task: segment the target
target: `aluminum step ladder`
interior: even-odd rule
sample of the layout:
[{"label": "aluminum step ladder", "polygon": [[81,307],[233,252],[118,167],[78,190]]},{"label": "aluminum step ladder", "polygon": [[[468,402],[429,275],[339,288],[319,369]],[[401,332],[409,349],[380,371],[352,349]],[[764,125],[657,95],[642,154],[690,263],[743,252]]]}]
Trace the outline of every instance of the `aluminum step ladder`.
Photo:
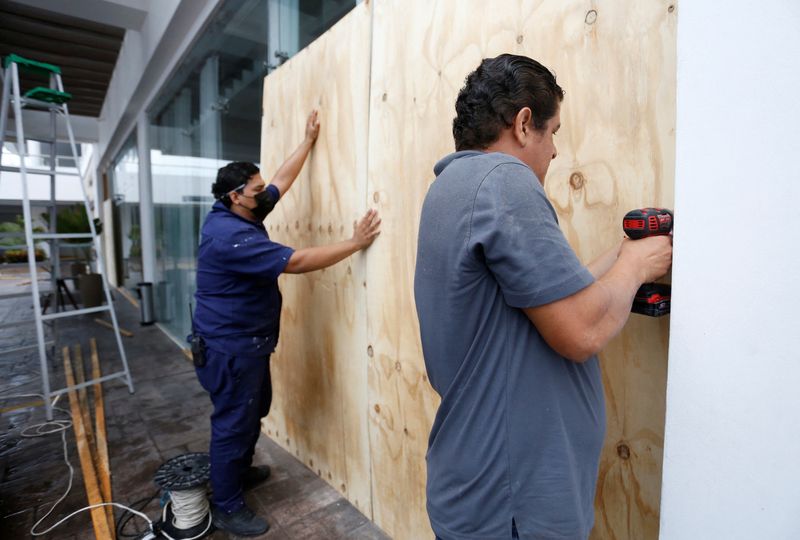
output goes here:
[{"label": "aluminum step ladder", "polygon": [[[100,243],[90,209],[83,178],[81,174],[76,145],[70,121],[67,103],[73,96],[64,90],[60,67],[9,54],[4,61],[2,108],[0,115],[0,151],[3,146],[9,112],[9,104],[13,104],[20,167],[6,167],[0,161],[0,172],[16,172],[20,174],[23,198],[24,234],[26,241],[34,315],[33,319],[0,324],[0,328],[34,323],[36,329],[37,345],[0,349],[0,355],[11,354],[27,349],[38,348],[43,392],[47,418],[52,419],[52,399],[68,391],[119,378],[123,379],[132,394],[134,389],[106,276]],[[105,376],[79,384],[58,389],[51,389],[47,358],[47,347],[55,341],[45,339],[45,323],[54,323],[57,319],[109,311],[123,369]],[[60,260],[59,241],[75,239],[90,240],[98,255],[97,266],[102,278],[105,304],[97,307],[59,311],[58,300],[54,312],[45,315],[42,310],[37,269],[41,263],[36,260],[35,241],[49,241],[51,248],[50,253],[52,262],[50,294],[58,295],[57,283],[60,273]],[[56,233],[55,180],[57,175],[77,176],[80,183],[90,233]],[[26,142],[23,126],[22,108],[44,110],[50,112],[51,138],[45,141],[51,144],[51,156],[50,169],[33,169],[26,166]],[[50,231],[46,233],[34,233],[33,228],[27,174],[49,176],[51,190]],[[57,116],[63,116],[77,174],[55,172],[55,145],[57,141],[56,122]],[[22,94],[20,84],[20,70],[49,76],[49,88],[38,86]],[[14,293],[5,298],[18,298],[22,293]]]}]

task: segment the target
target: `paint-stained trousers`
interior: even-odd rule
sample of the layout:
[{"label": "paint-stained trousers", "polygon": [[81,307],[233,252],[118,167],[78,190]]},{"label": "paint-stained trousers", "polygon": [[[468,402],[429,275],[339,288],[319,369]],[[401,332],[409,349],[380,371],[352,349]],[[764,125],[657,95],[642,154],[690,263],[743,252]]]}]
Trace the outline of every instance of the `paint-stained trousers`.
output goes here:
[{"label": "paint-stained trousers", "polygon": [[268,414],[272,397],[272,391],[269,367],[270,355],[253,357],[225,354],[207,348],[205,365],[195,369],[200,383],[209,394],[214,408],[211,418],[211,433],[210,450],[212,501],[213,505],[226,512],[236,511],[244,505],[243,492],[243,478],[245,472],[251,464],[255,446],[260,433],[261,419]]}]

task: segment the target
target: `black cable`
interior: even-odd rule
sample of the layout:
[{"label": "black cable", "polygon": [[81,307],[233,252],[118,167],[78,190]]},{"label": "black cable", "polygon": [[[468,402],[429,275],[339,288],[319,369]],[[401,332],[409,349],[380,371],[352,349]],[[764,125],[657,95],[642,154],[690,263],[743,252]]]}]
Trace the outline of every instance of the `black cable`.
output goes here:
[{"label": "black cable", "polygon": [[[126,510],[122,513],[117,521],[117,525],[116,529],[118,538],[141,538],[142,533],[130,534],[125,534],[124,529],[127,523],[136,515]],[[130,504],[129,506],[138,511],[142,511],[149,503],[159,495],[160,490],[157,490],[153,495],[138,500]]]}]

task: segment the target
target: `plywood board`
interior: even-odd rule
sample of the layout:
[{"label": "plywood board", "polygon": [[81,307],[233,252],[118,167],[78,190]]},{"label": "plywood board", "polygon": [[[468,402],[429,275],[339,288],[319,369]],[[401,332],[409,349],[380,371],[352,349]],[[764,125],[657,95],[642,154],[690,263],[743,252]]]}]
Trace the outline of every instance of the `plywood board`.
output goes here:
[{"label": "plywood board", "polygon": [[[621,217],[630,208],[657,205],[671,206],[674,159],[675,77],[675,10],[669,2],[627,0],[608,5],[585,1],[517,2],[382,0],[374,3],[368,190],[386,225],[367,262],[368,338],[372,353],[369,366],[371,451],[374,521],[395,538],[421,538],[431,535],[424,506],[426,440],[438,400],[425,379],[413,299],[413,279],[419,211],[437,160],[454,149],[450,129],[456,96],[465,76],[484,58],[507,52],[526,54],[553,68],[567,94],[562,111],[562,129],[556,141],[561,155],[552,163],[546,186],[567,237],[585,263],[621,238]],[[598,486],[595,538],[654,538],[657,533],[663,437],[668,321],[636,318],[602,355],[609,421]]]},{"label": "plywood board", "polygon": [[[367,359],[365,313],[365,254],[358,254],[330,268],[304,275],[285,275],[280,278],[283,306],[280,343],[271,363],[274,393],[273,408],[264,426],[269,435],[341,492],[362,512],[371,517],[369,454],[369,438],[367,434]],[[321,128],[320,136],[299,178],[265,221],[272,239],[296,248],[327,244],[351,237],[354,220],[366,211],[367,144],[371,5],[361,4],[339,22],[333,28],[265,79],[261,166],[263,177],[268,178],[303,139],[306,115],[313,109],[319,109]]]}]

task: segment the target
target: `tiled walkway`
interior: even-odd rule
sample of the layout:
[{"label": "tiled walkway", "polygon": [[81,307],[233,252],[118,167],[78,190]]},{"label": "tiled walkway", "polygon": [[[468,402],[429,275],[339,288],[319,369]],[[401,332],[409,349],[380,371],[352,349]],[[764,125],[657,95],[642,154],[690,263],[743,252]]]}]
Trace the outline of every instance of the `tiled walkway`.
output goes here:
[{"label": "tiled walkway", "polygon": [[[107,432],[114,500],[127,505],[153,497],[141,511],[155,521],[160,514],[158,487],[152,482],[155,471],[167,459],[188,452],[208,451],[210,401],[197,381],[192,367],[177,346],[155,326],[140,327],[137,310],[117,293],[117,312],[121,326],[135,333],[124,341],[137,392],[131,395],[119,379],[104,384]],[[44,420],[44,408],[30,405],[36,398],[9,398],[16,394],[41,392],[38,355],[34,353],[0,356],[0,528],[2,539],[31,539],[30,529],[65,491],[69,472],[64,462],[61,436],[57,434],[34,438],[20,437],[24,427]],[[382,539],[389,538],[312,471],[263,435],[257,446],[255,462],[270,464],[273,474],[268,481],[247,494],[251,507],[269,520],[272,529],[260,539]],[[120,368],[112,332],[93,322],[94,314],[59,322],[58,355],[50,367],[54,387],[64,387],[60,347],[81,344],[88,370],[89,339],[96,337],[104,374]],[[73,431],[66,431],[68,454],[76,473],[70,493],[38,530],[42,530],[87,503]],[[89,539],[94,537],[89,513],[84,511],[41,539]],[[33,317],[29,298],[0,301],[0,322]],[[36,343],[33,325],[0,331],[0,349],[17,344]],[[28,290],[0,270],[0,294]],[[144,521],[135,518],[125,526],[126,535],[144,531]],[[207,538],[218,540],[230,537],[219,530]],[[68,410],[66,395],[58,404]],[[118,522],[122,509],[114,511]]]}]

